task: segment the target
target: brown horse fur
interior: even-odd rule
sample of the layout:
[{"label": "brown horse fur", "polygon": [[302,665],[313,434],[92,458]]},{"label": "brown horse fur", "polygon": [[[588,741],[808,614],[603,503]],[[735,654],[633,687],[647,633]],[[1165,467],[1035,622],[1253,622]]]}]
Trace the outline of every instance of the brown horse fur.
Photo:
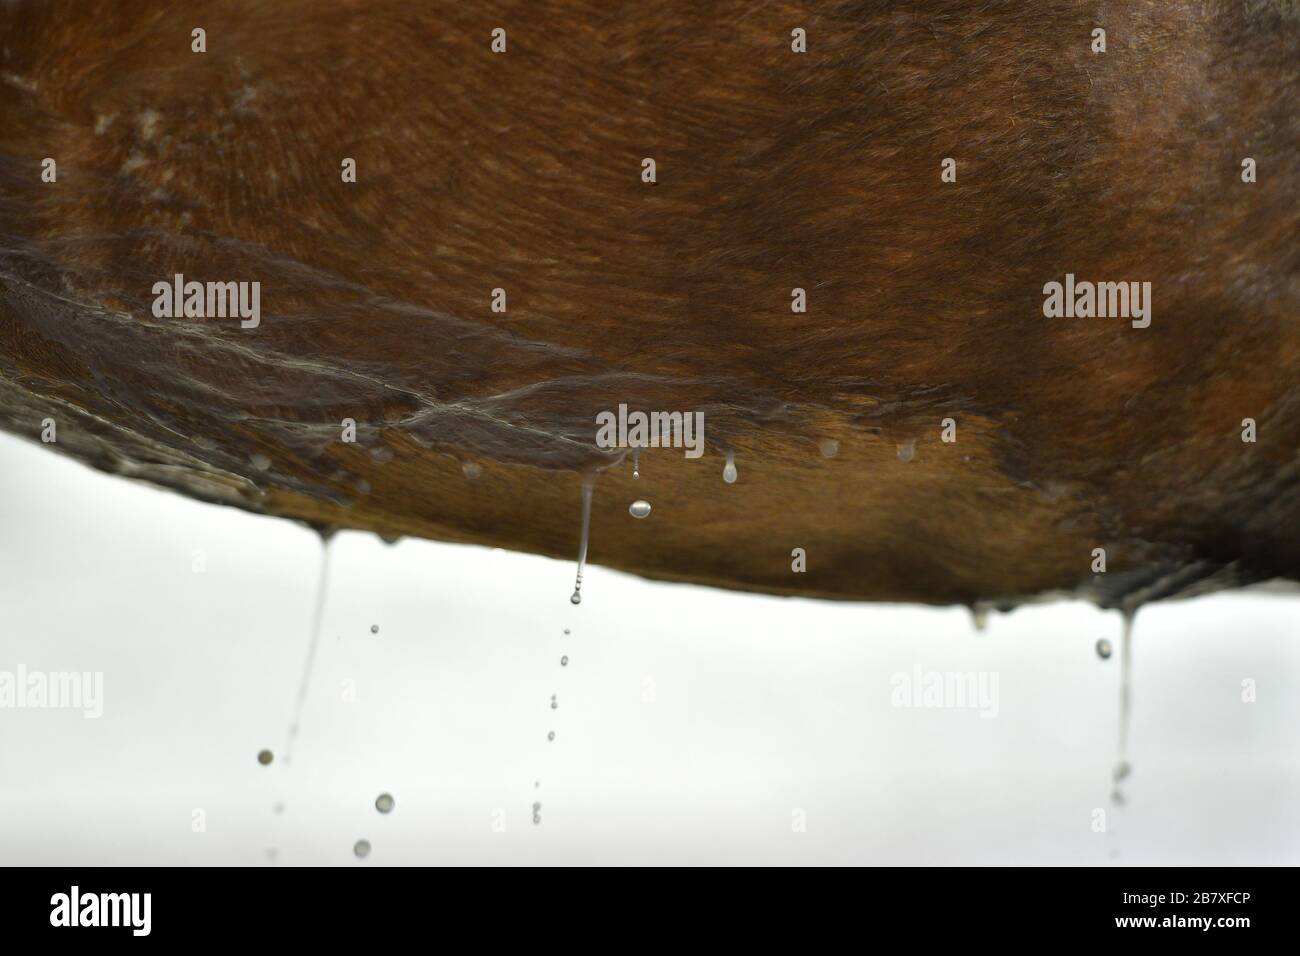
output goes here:
[{"label": "brown horse fur", "polygon": [[[1128,605],[1192,588],[1300,574],[1300,281],[1299,16],[1294,2],[868,0],[620,3],[601,0],[117,3],[84,1],[0,4],[0,426],[35,440],[52,417],[60,450],[96,466],[214,500],[326,526],[481,543],[569,558],[577,555],[581,474],[596,472],[590,560],[648,576],[786,594],[931,602],[1013,601],[1062,589]],[[595,415],[618,408],[705,412],[707,454],[646,450],[635,481],[625,451],[595,447]],[[155,318],[151,286],[178,273],[202,281],[260,281],[262,324],[243,330],[235,319]],[[1069,273],[1082,280],[1151,282],[1153,322],[1043,316],[1044,285]],[[739,481],[721,481],[724,452],[734,452]],[[649,520],[628,517],[633,498],[653,502]],[[342,419],[357,421],[358,442],[340,441]],[[792,289],[806,289],[807,312],[792,312]],[[507,290],[507,312],[491,311],[493,289]],[[1094,548],[1106,549],[1106,574],[1093,574]],[[57,160],[56,182],[40,179],[45,157]],[[1257,182],[1242,182],[1244,158],[1257,161]],[[942,419],[956,421],[956,442],[941,441]],[[807,53],[792,50],[793,29],[806,30]],[[206,30],[206,52],[192,52],[193,29]],[[493,29],[506,30],[506,52],[492,52]],[[940,178],[946,157],[956,159],[956,183]],[[1242,441],[1244,418],[1256,421],[1258,441]],[[806,550],[807,571],[792,571],[793,549]],[[1094,28],[1106,30],[1106,52],[1092,52]],[[340,175],[343,159],[356,159],[355,184]]]}]

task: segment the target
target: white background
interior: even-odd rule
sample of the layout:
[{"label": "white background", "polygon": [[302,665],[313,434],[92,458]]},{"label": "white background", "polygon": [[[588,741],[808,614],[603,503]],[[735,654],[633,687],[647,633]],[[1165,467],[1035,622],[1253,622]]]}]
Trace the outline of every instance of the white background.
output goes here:
[{"label": "white background", "polygon": [[[0,709],[0,863],[38,864],[943,863],[1300,863],[1300,597],[1239,593],[1146,608],[1136,620],[1131,774],[1124,808],[1110,804],[1110,770],[1116,758],[1119,618],[1074,601],[995,615],[980,635],[964,609],[818,603],[647,582],[592,566],[580,608],[569,605],[573,564],[488,549],[411,541],[388,547],[368,534],[342,533],[333,542],[321,640],[291,761],[283,754],[305,660],[322,546],[304,527],[205,504],[89,470],[35,444],[0,435],[0,670],[103,671],[104,715],[96,721],[67,710]],[[892,707],[892,674],[924,670],[996,672],[999,713]],[[1093,647],[1103,635],[1116,642],[1116,656],[1102,662]],[[1242,703],[1241,681],[1256,680],[1258,702]],[[397,800],[387,817],[373,809],[381,791]],[[362,837],[374,846],[364,862],[351,849]],[[626,532],[653,535],[656,514]],[[1106,810],[1106,833],[1093,832],[1094,809]],[[255,758],[264,747],[277,754],[269,768]],[[344,681],[355,682],[356,702],[343,701]],[[194,551],[205,552],[206,572],[194,572]],[[194,832],[194,810],[202,809],[207,829]]]}]

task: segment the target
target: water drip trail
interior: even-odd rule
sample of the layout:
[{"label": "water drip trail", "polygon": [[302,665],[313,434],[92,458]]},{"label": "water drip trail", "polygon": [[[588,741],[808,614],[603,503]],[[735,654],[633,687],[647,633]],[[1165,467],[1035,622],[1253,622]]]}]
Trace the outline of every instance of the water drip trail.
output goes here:
[{"label": "water drip trail", "polygon": [[310,678],[319,643],[323,620],[323,614],[326,598],[330,556],[330,538],[322,536],[322,551],[318,578],[316,600],[312,618],[311,634],[301,678],[292,722],[289,727],[284,754],[284,763],[289,763],[293,744],[298,735],[301,716],[309,688]]},{"label": "water drip trail", "polygon": [[1114,795],[1116,803],[1123,803],[1123,795],[1119,788],[1119,783],[1129,775],[1131,768],[1128,759],[1132,696],[1131,692],[1132,674],[1131,654],[1132,654],[1134,612],[1126,610],[1123,614],[1120,654],[1121,670],[1119,704],[1118,739],[1118,758],[1113,773],[1114,780],[1116,787]]},{"label": "water drip trail", "polygon": [[576,605],[581,603],[581,585],[588,549],[591,501],[594,482],[594,478],[589,475],[583,478],[582,495],[582,520],[580,546],[575,587],[570,599],[572,603]]}]

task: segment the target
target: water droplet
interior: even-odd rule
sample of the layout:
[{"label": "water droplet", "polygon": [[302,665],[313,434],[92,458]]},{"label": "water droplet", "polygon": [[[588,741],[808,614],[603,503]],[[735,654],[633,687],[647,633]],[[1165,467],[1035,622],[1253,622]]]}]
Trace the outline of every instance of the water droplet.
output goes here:
[{"label": "water droplet", "polygon": [[382,541],[389,546],[394,545],[400,541],[402,537],[400,534],[390,534],[380,533],[379,536]]},{"label": "water droplet", "polygon": [[734,452],[728,451],[726,454],[726,461],[723,472],[723,478],[725,482],[729,484],[735,482],[737,478],[737,470],[734,463]]},{"label": "water droplet", "polygon": [[264,766],[271,764],[274,758],[272,753],[269,749],[264,749],[258,753],[257,757],[258,763]]},{"label": "water droplet", "polygon": [[839,445],[838,441],[831,439],[824,439],[819,444],[819,449],[823,457],[828,458],[833,458],[837,456],[839,449]]},{"label": "water droplet", "polygon": [[1118,806],[1122,806],[1125,805],[1126,801],[1123,794],[1119,789],[1114,789],[1111,795],[1111,799],[1114,804]]},{"label": "water droplet", "polygon": [[480,477],[482,473],[482,469],[480,465],[474,462],[465,462],[462,466],[462,471],[465,477],[472,479],[476,479]]},{"label": "water droplet", "polygon": [[551,700],[551,709],[557,709],[558,707],[557,695],[552,695]]},{"label": "water droplet", "polygon": [[554,741],[556,735],[554,731],[549,731],[547,737],[548,741]]},{"label": "water droplet", "polygon": [[590,476],[586,476],[583,481],[582,490],[582,518],[579,555],[575,587],[570,599],[572,604],[577,605],[581,603],[581,582],[587,554],[589,539],[590,513],[593,483],[594,479]]},{"label": "water droplet", "polygon": [[355,855],[359,858],[365,858],[371,853],[371,845],[368,840],[362,839],[355,842],[353,850]]},{"label": "water droplet", "polygon": [[900,461],[909,462],[914,459],[915,451],[915,441],[911,440],[897,446],[897,456]]},{"label": "water droplet", "polygon": [[564,635],[568,636],[569,634],[570,636],[570,629],[567,628],[563,630]]},{"label": "water droplet", "polygon": [[560,663],[561,663],[561,666],[567,666],[569,660],[567,656],[562,656]]},{"label": "water droplet", "polygon": [[633,456],[633,479],[639,479],[639,447],[634,446],[632,450]]},{"label": "water droplet", "polygon": [[394,809],[395,803],[394,799],[389,793],[382,793],[376,799],[375,806],[378,811],[383,814],[389,813]]},{"label": "water droplet", "polygon": [[259,471],[265,471],[269,469],[272,463],[269,457],[261,453],[253,453],[250,457],[250,462],[253,467]]},{"label": "water droplet", "polygon": [[1097,655],[1103,660],[1111,657],[1113,650],[1111,642],[1107,639],[1103,638],[1097,641],[1095,647]]},{"label": "water droplet", "polygon": [[1118,782],[1128,777],[1131,771],[1131,765],[1125,761],[1120,761],[1115,767],[1113,771],[1113,779]]},{"label": "water droplet", "polygon": [[648,501],[638,499],[629,506],[629,513],[635,518],[640,519],[644,519],[651,513],[652,507]]},{"label": "water droplet", "polygon": [[974,626],[978,632],[983,632],[986,630],[988,621],[988,606],[983,602],[976,601],[971,608],[972,618]]},{"label": "water droplet", "polygon": [[372,634],[378,634],[379,628],[377,624],[371,626],[370,630]]},{"label": "water droplet", "polygon": [[532,807],[533,811],[533,821],[535,825],[541,823],[540,812],[542,806],[540,802],[534,802]]}]

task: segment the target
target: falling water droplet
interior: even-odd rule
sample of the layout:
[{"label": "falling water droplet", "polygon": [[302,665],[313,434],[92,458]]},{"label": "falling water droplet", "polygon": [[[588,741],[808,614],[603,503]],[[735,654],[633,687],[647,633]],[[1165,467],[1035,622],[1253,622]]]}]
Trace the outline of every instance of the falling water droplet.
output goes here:
[{"label": "falling water droplet", "polygon": [[264,749],[258,753],[257,758],[259,764],[266,766],[271,764],[274,758],[273,754],[269,749]]},{"label": "falling water droplet", "polygon": [[566,636],[570,635],[570,629],[566,628],[563,632]]},{"label": "falling water droplet", "polygon": [[1102,638],[1096,642],[1095,648],[1097,654],[1102,660],[1109,659],[1112,655],[1113,650],[1111,642],[1108,639]]},{"label": "falling water droplet", "polygon": [[577,572],[575,587],[570,599],[571,603],[576,605],[581,603],[581,582],[587,554],[589,537],[590,515],[593,481],[592,476],[586,476],[583,481],[582,490],[582,517],[580,545]]},{"label": "falling water droplet", "polygon": [[370,630],[372,634],[378,634],[379,628],[377,624],[371,626]]},{"label": "falling water droplet", "polygon": [[563,655],[560,662],[562,666],[567,666],[569,659],[566,654],[564,657]]},{"label": "falling water droplet", "polygon": [[1133,639],[1132,626],[1135,612],[1126,608],[1123,612],[1123,623],[1120,648],[1121,668],[1120,706],[1118,740],[1118,758],[1113,771],[1113,778],[1117,785],[1111,799],[1120,806],[1125,802],[1124,797],[1118,786],[1119,782],[1127,778],[1131,772],[1132,768],[1128,760],[1128,743],[1131,715],[1131,683],[1132,671],[1131,656]]},{"label": "falling water droplet", "polygon": [[737,478],[737,470],[734,461],[734,452],[729,450],[726,454],[726,461],[723,472],[723,478],[725,482],[729,484],[735,482]]},{"label": "falling water droplet", "polygon": [[915,449],[915,440],[910,440],[897,446],[897,456],[900,461],[909,462],[914,459]]},{"label": "falling water droplet", "polygon": [[390,813],[394,809],[395,803],[394,799],[389,793],[382,793],[375,799],[375,808],[382,814]]},{"label": "falling water droplet", "polygon": [[828,458],[835,458],[839,450],[839,445],[838,441],[831,439],[824,439],[819,444],[819,449],[823,457]]},{"label": "falling water droplet", "polygon": [[534,802],[532,809],[533,809],[533,821],[535,825],[539,825],[541,821],[540,812],[542,806],[540,802]]},{"label": "falling water droplet", "polygon": [[371,845],[368,840],[362,839],[354,844],[353,853],[359,858],[365,858],[371,853]]},{"label": "falling water droplet", "polygon": [[557,695],[552,695],[550,705],[553,710],[558,708]]},{"label": "falling water droplet", "polygon": [[644,519],[651,513],[652,507],[649,502],[640,499],[633,502],[629,507],[629,513],[635,518],[640,519]]},{"label": "falling water droplet", "polygon": [[556,735],[554,731],[549,731],[547,737],[548,741],[554,741]]}]

